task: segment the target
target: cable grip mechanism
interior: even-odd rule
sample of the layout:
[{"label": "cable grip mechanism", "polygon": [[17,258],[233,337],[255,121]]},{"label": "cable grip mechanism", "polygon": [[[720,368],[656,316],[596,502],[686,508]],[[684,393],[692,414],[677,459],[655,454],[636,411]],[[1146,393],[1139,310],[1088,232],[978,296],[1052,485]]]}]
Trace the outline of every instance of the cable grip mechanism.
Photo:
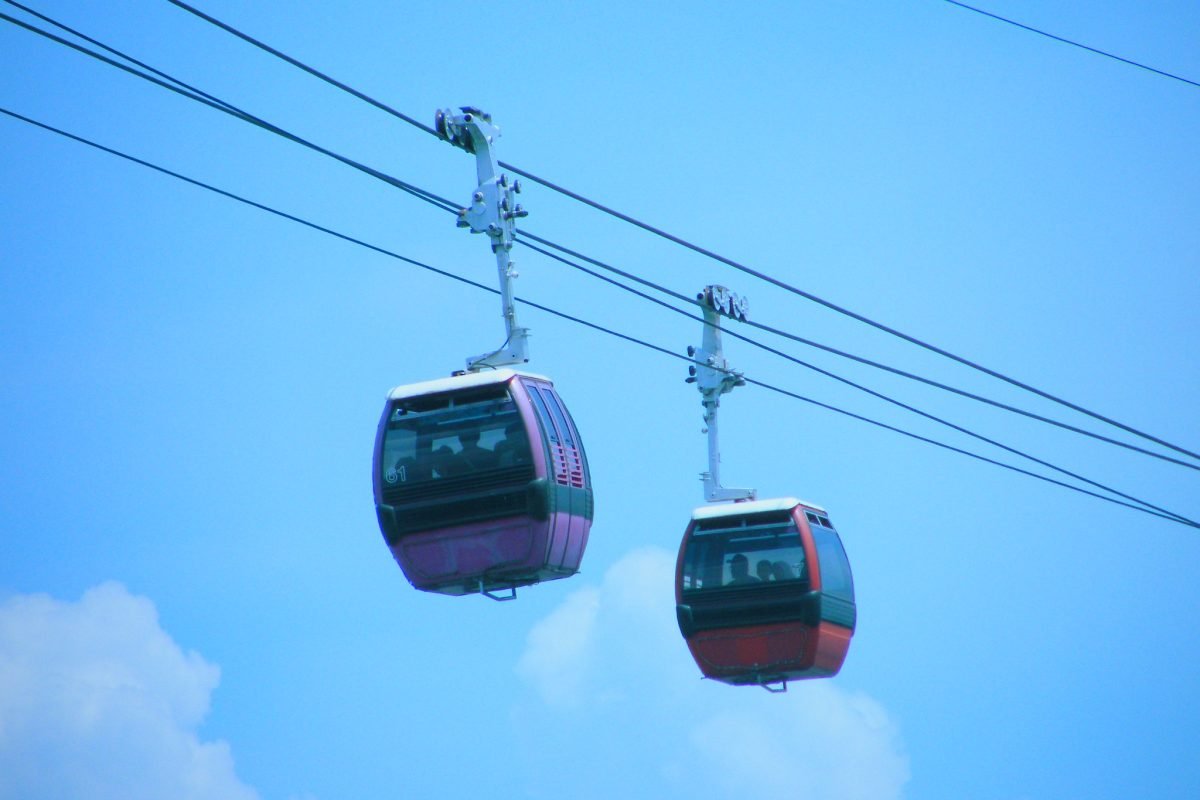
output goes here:
[{"label": "cable grip mechanism", "polygon": [[708,471],[701,473],[706,501],[740,500],[755,499],[757,490],[749,488],[725,488],[720,485],[720,461],[718,427],[718,412],[721,395],[746,384],[742,373],[731,368],[723,355],[720,322],[721,315],[745,322],[748,308],[746,299],[738,296],[722,286],[710,285],[697,295],[697,304],[702,307],[704,328],[701,348],[688,346],[687,353],[694,362],[690,367],[687,382],[696,384],[701,394],[704,411],[705,432],[708,438]]},{"label": "cable grip mechanism", "polygon": [[472,371],[528,362],[528,329],[519,326],[516,319],[512,283],[518,273],[509,256],[516,232],[515,220],[529,214],[515,199],[521,189],[519,181],[510,182],[507,176],[500,171],[493,145],[500,135],[500,128],[493,123],[490,115],[474,107],[463,106],[458,115],[447,109],[435,113],[435,129],[440,137],[457,147],[475,156],[478,184],[467,206],[459,210],[457,225],[488,236],[496,258],[506,336],[504,343],[497,350],[467,359],[467,369]]}]

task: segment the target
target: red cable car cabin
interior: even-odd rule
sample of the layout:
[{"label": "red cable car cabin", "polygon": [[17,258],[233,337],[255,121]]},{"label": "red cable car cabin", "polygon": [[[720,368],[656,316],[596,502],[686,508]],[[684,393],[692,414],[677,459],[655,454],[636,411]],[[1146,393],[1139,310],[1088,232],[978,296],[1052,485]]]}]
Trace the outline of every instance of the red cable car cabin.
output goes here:
[{"label": "red cable car cabin", "polygon": [[[581,441],[566,408],[547,378],[502,368],[400,387],[390,391],[376,437],[373,478],[377,516],[384,539],[408,580],[419,590],[456,595],[483,593],[498,599],[511,599],[517,587],[575,575],[583,556],[594,511],[590,477]],[[496,590],[511,591],[510,597],[495,597]]]},{"label": "red cable car cabin", "polygon": [[702,507],[695,510],[678,553],[676,580],[677,619],[692,655],[705,677],[736,685],[762,685],[768,687],[791,680],[832,676],[840,671],[857,621],[852,575],[843,545],[824,510],[791,497]]}]

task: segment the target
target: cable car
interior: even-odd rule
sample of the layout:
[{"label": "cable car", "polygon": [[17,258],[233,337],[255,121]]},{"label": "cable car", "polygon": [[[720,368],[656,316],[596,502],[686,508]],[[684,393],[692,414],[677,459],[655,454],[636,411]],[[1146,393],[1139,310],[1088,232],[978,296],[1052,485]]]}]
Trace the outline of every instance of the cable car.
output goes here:
[{"label": "cable car", "polygon": [[373,480],[377,516],[383,537],[409,582],[419,590],[454,595],[481,593],[496,599],[512,599],[518,587],[575,575],[585,551],[593,514],[592,488],[586,457],[575,425],[549,378],[508,369],[459,374],[448,378],[398,387],[390,391],[376,434]]},{"label": "cable car", "polygon": [[694,510],[679,551],[676,574],[677,621],[693,657],[705,677],[735,685],[760,685],[777,692],[785,690],[787,681],[836,675],[844,661],[856,623],[853,581],[847,554],[824,509],[789,497],[700,507]]}]

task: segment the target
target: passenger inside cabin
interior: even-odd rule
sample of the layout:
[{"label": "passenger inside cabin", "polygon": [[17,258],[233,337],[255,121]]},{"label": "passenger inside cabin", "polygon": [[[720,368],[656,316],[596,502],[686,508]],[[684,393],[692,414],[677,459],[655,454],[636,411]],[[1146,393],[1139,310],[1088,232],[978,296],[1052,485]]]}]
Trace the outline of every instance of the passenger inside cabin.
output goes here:
[{"label": "passenger inside cabin", "polygon": [[746,555],[740,553],[733,556],[730,561],[731,580],[729,585],[734,586],[756,584],[761,582],[758,578],[749,574],[749,561]]},{"label": "passenger inside cabin", "polygon": [[509,422],[505,427],[505,437],[497,442],[494,449],[498,465],[502,467],[513,466],[525,460],[523,454],[526,450],[524,441],[524,428],[520,422]]},{"label": "passenger inside cabin", "polygon": [[456,460],[456,456],[449,446],[442,445],[433,451],[430,461],[431,471],[431,477],[443,478],[453,474],[458,474],[455,472]]},{"label": "passenger inside cabin", "polygon": [[480,433],[478,429],[470,429],[460,433],[458,437],[462,448],[454,458],[454,463],[452,467],[452,474],[464,474],[485,469],[495,468],[497,461],[497,457],[495,452],[479,446]]},{"label": "passenger inside cabin", "polygon": [[772,579],[773,575],[773,564],[767,559],[760,559],[756,565],[756,573],[760,581],[766,582]]},{"label": "passenger inside cabin", "polygon": [[790,580],[794,580],[796,577],[790,565],[783,561],[777,561],[771,566],[773,579],[777,581]]}]

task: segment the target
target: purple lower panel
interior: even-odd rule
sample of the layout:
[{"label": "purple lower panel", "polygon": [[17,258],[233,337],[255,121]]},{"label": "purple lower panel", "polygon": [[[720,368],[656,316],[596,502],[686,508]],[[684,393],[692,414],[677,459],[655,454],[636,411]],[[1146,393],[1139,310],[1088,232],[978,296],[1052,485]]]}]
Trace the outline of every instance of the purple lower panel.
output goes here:
[{"label": "purple lower panel", "polygon": [[578,571],[586,545],[591,522],[585,518],[560,512],[552,515],[548,559],[548,565],[571,574]]},{"label": "purple lower panel", "polygon": [[556,535],[560,535],[558,531],[566,531],[563,537],[563,553],[562,562],[563,567],[572,571],[578,570],[586,548],[591,521],[581,516],[572,516],[563,514],[556,530]]},{"label": "purple lower panel", "polygon": [[548,544],[547,563],[556,567],[563,568],[566,562],[570,539],[570,515],[563,513],[553,513],[550,519],[550,531]]},{"label": "purple lower panel", "polygon": [[408,579],[417,588],[436,591],[456,586],[466,591],[477,591],[480,579],[491,581],[497,579],[532,582],[545,563],[549,524],[522,517],[461,526],[403,537],[392,549],[393,555]]}]

